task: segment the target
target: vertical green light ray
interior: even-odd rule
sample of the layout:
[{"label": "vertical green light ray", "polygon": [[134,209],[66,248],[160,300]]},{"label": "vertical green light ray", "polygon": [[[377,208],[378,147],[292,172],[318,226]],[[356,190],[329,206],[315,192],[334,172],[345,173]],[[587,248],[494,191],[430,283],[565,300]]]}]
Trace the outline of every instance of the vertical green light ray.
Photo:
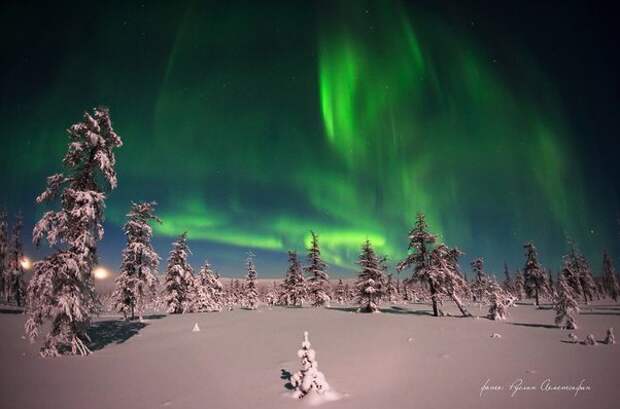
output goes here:
[{"label": "vertical green light ray", "polygon": [[[568,170],[565,165],[571,158],[571,153],[560,147],[568,142],[569,135],[560,135],[558,131],[565,128],[555,113],[555,107],[523,98],[523,92],[514,92],[487,56],[477,48],[473,40],[441,28],[441,22],[427,16],[418,16],[419,26],[413,23],[396,2],[386,2],[373,20],[361,22],[353,9],[347,17],[325,21],[320,38],[318,70],[321,111],[327,141],[349,167],[351,173],[359,175],[371,186],[378,186],[382,197],[389,197],[389,202],[373,207],[363,188],[355,188],[350,200],[368,204],[358,209],[368,218],[391,219],[395,225],[407,226],[417,211],[424,211],[433,227],[444,239],[466,247],[485,239],[472,236],[471,220],[490,212],[509,219],[508,224],[537,223],[540,213],[549,213],[557,231],[578,230],[587,208],[569,204],[580,182],[578,172]],[[516,198],[527,195],[540,196],[546,205],[533,212],[526,200],[515,202],[515,188],[520,192]],[[396,240],[395,229],[390,229],[389,240]],[[532,70],[527,75],[540,80],[539,74]],[[418,37],[417,30],[427,31]],[[540,127],[542,117],[547,126]],[[505,205],[506,211],[496,208]]]}]

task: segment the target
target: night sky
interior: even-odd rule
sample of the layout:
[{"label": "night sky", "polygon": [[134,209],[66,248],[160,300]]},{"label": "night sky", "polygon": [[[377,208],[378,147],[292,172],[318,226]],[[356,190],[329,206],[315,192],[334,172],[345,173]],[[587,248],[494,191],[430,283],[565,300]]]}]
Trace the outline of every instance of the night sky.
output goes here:
[{"label": "night sky", "polygon": [[[115,129],[126,143],[117,153],[119,187],[109,195],[105,238],[100,245],[101,263],[117,269],[124,240],[121,229],[130,201],[155,200],[164,223],[156,229],[155,247],[165,259],[174,236],[188,230],[195,268],[206,256],[222,274],[241,276],[246,251],[255,251],[259,276],[280,276],[285,272],[286,249],[302,251],[312,229],[318,232],[326,260],[337,274],[351,274],[361,243],[367,238],[394,262],[407,252],[407,234],[418,211],[426,213],[430,226],[448,245],[460,247],[466,254],[461,264],[467,269],[471,258],[483,256],[491,271],[499,272],[505,260],[513,270],[523,265],[523,242],[533,240],[545,265],[558,270],[568,237],[575,239],[598,273],[603,247],[619,258],[619,171],[617,143],[619,68],[615,11],[587,4],[561,2],[527,6],[520,2],[336,2],[199,2],[117,2],[42,5],[9,2],[0,7],[0,30],[3,42],[0,58],[0,205],[13,214],[20,209],[26,217],[25,241],[30,242],[31,225],[44,209],[33,202],[44,186],[46,176],[60,171],[67,140],[65,128],[81,119],[83,111],[98,105],[109,106]],[[48,249],[26,248],[39,257]]]}]

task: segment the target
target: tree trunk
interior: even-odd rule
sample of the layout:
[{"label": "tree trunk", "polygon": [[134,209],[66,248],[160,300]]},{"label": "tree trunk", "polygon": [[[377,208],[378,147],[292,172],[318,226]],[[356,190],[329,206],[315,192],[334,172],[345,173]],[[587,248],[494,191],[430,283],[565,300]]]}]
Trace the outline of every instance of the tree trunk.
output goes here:
[{"label": "tree trunk", "polygon": [[535,302],[536,306],[537,306],[541,305],[539,303],[539,291],[538,287],[535,287]]},{"label": "tree trunk", "polygon": [[451,291],[450,296],[457,306],[464,317],[471,317],[472,315],[473,314],[469,313],[465,306],[462,303],[457,295],[453,292],[452,293]]},{"label": "tree trunk", "polygon": [[436,290],[434,284],[430,279],[429,282],[431,297],[433,309],[433,315],[438,318],[439,314],[436,296]]}]

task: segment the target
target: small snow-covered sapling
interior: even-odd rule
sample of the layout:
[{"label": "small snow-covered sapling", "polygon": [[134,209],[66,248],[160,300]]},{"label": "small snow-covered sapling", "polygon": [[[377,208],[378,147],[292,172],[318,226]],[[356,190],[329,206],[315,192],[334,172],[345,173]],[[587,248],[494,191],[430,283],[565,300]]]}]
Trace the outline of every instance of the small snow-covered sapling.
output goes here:
[{"label": "small snow-covered sapling", "polygon": [[565,324],[564,328],[571,330],[577,329],[576,316],[579,312],[578,304],[574,297],[574,295],[569,286],[565,278],[565,275],[561,275],[558,284],[558,295],[554,307],[556,312],[555,325],[561,325],[565,320]]},{"label": "small snow-covered sapling", "polygon": [[492,320],[505,320],[507,316],[507,311],[508,307],[512,302],[511,296],[502,289],[497,282],[491,280],[487,280],[487,293],[490,303],[488,318]]},{"label": "small snow-covered sapling", "polygon": [[594,346],[596,345],[596,341],[594,336],[593,334],[589,334],[584,341],[584,344],[590,346]]},{"label": "small snow-covered sapling", "polygon": [[604,341],[605,344],[614,344],[616,343],[615,339],[614,330],[613,328],[609,328],[607,331],[607,333],[606,337]]},{"label": "small snow-covered sapling", "polygon": [[305,331],[301,349],[296,353],[301,360],[301,369],[291,377],[291,385],[295,388],[294,397],[301,399],[311,393],[316,393],[321,395],[330,390],[330,388],[322,372],[318,371],[318,364],[315,351],[311,349],[311,345],[308,339],[308,332]]}]

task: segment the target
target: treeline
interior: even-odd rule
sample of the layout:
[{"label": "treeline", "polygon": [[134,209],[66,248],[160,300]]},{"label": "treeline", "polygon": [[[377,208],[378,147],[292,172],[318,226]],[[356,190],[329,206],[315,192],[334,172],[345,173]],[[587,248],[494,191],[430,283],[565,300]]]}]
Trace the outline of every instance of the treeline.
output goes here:
[{"label": "treeline", "polygon": [[473,316],[466,307],[470,302],[488,305],[488,318],[505,320],[508,308],[524,298],[533,298],[536,305],[547,299],[557,311],[557,324],[576,328],[577,296],[587,303],[597,298],[608,296],[617,301],[619,291],[617,278],[610,257],[605,253],[603,260],[603,279],[597,283],[586,259],[572,243],[557,281],[539,264],[535,247],[529,242],[524,245],[524,267],[512,278],[506,269],[506,279],[501,283],[485,272],[482,258],[471,263],[473,277],[470,281],[460,269],[459,259],[463,254],[458,248],[439,243],[428,227],[423,214],[419,214],[408,236],[408,256],[396,264],[397,272],[411,272],[405,281],[394,280],[388,272],[387,259],[376,253],[370,241],[361,242],[358,279],[351,285],[342,281],[330,282],[327,265],[321,257],[319,236],[313,232],[305,266],[292,250],[288,255],[288,267],[283,281],[262,292],[256,285],[257,274],[252,253],[246,260],[246,277],[244,281],[233,280],[227,288],[206,260],[196,275],[188,261],[190,253],[186,232],[180,235],[170,251],[163,281],[158,277],[160,258],[151,245],[153,223],[159,222],[153,202],[132,203],[123,230],[127,239],[113,293],[103,301],[95,293],[93,271],[97,262],[97,242],[103,238],[103,220],[107,194],[117,186],[115,150],[122,146],[122,140],[113,129],[108,108],[98,107],[68,129],[70,141],[63,162],[65,172],[48,177],[46,190],[37,197],[37,203],[51,202],[57,209],[47,211],[35,225],[32,236],[35,246],[46,240],[54,252],[33,265],[33,276],[28,283],[25,300],[23,296],[23,256],[19,240],[20,218],[16,221],[11,240],[7,239],[6,217],[0,217],[1,292],[5,302],[26,303],[25,333],[33,341],[46,320],[52,323],[41,349],[42,356],[90,353],[87,330],[92,315],[101,311],[105,303],[128,319],[141,319],[147,310],[160,308],[172,314],[229,310],[239,307],[250,310],[256,309],[260,303],[290,307],[326,307],[333,301],[344,304],[356,303],[359,312],[378,312],[383,303],[429,302],[436,317],[444,315],[443,304],[453,302],[463,316]]}]

